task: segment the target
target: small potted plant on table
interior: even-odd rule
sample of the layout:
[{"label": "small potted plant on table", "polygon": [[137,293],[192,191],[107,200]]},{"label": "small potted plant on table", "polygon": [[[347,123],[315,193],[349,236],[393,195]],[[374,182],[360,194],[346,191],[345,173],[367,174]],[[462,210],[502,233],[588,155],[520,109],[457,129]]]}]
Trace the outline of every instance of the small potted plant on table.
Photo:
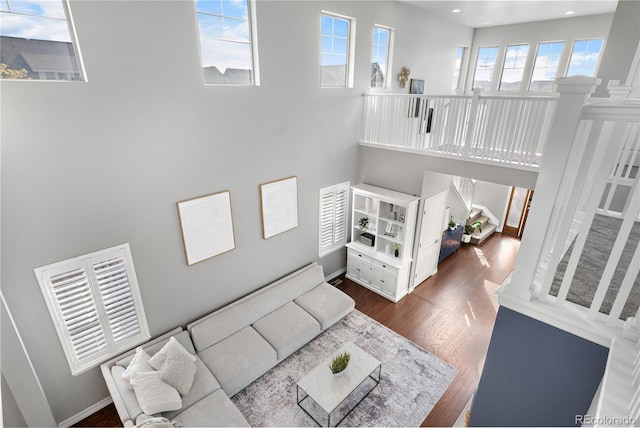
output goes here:
[{"label": "small potted plant on table", "polygon": [[345,353],[340,354],[333,358],[329,366],[332,372],[335,376],[339,376],[343,374],[345,369],[346,369],[350,360],[350,354],[347,352],[343,352]]}]

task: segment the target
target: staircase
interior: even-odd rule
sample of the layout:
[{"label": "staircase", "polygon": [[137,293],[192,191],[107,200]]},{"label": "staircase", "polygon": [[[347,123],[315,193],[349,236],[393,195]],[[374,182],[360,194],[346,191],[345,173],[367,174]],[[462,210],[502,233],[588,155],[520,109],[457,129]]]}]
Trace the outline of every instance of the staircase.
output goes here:
[{"label": "staircase", "polygon": [[481,209],[473,208],[470,214],[470,218],[472,223],[481,222],[481,232],[476,228],[472,234],[470,244],[480,245],[494,233],[497,227],[495,224],[489,222],[490,218],[485,215],[483,215],[483,211]]}]

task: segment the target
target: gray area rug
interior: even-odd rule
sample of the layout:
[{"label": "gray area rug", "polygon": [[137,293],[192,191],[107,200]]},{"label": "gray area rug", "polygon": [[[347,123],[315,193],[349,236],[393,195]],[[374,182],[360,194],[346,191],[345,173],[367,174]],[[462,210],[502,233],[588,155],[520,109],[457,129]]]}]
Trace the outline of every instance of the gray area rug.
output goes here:
[{"label": "gray area rug", "polygon": [[233,397],[232,400],[252,426],[318,426],[296,403],[296,383],[321,362],[346,342],[352,342],[382,362],[381,382],[342,422],[339,426],[419,426],[429,413],[456,376],[457,370],[425,350],[358,311],[354,311]]},{"label": "gray area rug", "polygon": [[[570,287],[567,300],[585,307],[589,307],[595,295],[596,290],[611,252],[619,230],[622,224],[622,220],[597,214],[594,218],[583,252],[579,260],[575,276]],[[610,287],[600,308],[601,313],[609,314],[637,246],[640,241],[640,222],[636,221],[623,251],[622,256],[613,276]],[[636,279],[631,292],[621,314],[620,319],[624,320],[635,315],[640,305],[640,274]],[[557,297],[575,242],[574,241],[560,262],[553,281],[550,294]]]}]

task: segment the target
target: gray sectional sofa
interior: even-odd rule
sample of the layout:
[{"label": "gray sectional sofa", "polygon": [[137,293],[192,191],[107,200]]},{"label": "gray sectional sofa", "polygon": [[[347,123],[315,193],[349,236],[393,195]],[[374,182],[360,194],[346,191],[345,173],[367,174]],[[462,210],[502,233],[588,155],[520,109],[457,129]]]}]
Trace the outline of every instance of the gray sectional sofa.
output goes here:
[{"label": "gray sectional sofa", "polygon": [[[143,349],[152,357],[173,337],[190,353],[196,357],[196,375],[189,393],[182,397],[182,409],[158,414],[180,426],[248,426],[247,421],[233,404],[230,398],[354,309],[355,303],[350,297],[325,282],[322,267],[315,262],[263,288],[188,325],[186,331],[181,328],[177,328],[143,345]],[[135,354],[134,349],[101,365],[102,372],[118,413],[124,426],[133,426],[151,416],[144,414],[134,392],[122,376]]]}]

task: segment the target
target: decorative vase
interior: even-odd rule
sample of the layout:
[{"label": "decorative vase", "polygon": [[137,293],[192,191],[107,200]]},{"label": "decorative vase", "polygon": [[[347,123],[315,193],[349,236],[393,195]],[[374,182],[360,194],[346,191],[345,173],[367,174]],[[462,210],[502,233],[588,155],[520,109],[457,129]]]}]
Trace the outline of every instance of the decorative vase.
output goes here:
[{"label": "decorative vase", "polygon": [[396,248],[394,251],[394,253],[395,257],[399,257],[399,249]]},{"label": "decorative vase", "polygon": [[339,372],[335,373],[333,373],[333,375],[335,378],[340,377],[345,373],[346,369],[345,367],[345,369]]}]

